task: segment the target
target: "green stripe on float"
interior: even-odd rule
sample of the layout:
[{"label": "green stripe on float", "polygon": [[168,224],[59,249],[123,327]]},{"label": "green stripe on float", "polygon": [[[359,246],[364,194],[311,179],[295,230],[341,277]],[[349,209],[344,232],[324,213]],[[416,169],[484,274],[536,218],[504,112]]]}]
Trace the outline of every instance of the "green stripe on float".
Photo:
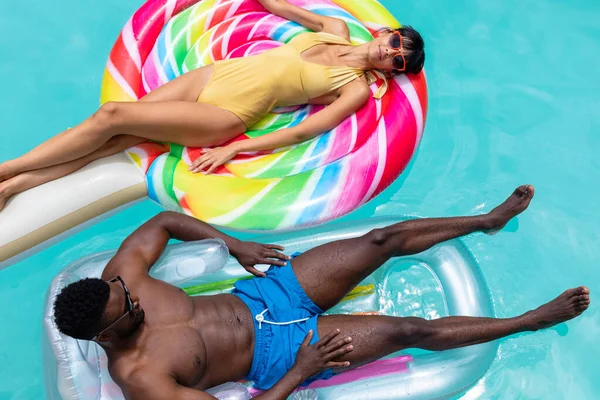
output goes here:
[{"label": "green stripe on float", "polygon": [[312,172],[308,172],[281,179],[269,193],[265,196],[246,213],[231,222],[229,226],[239,229],[255,229],[258,225],[263,230],[272,230],[277,228],[285,217],[290,206],[295,203],[302,192],[307,182],[312,175]]},{"label": "green stripe on float", "polygon": [[170,153],[166,158],[162,173],[163,182],[163,186],[167,195],[178,205],[178,199],[173,188],[174,186],[174,178],[177,165],[181,160],[183,152],[183,146],[175,144],[170,144]]}]

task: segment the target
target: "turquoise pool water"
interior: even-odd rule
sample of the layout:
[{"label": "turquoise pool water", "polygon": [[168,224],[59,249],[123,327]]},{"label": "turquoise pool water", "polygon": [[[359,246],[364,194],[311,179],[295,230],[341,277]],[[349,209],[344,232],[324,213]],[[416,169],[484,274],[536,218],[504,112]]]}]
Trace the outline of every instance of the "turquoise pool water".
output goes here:
[{"label": "turquoise pool water", "polygon": [[[591,0],[557,1],[441,1],[402,2],[387,0],[382,1],[402,21],[422,30],[428,49],[427,69],[430,95],[430,111],[423,142],[412,171],[369,204],[345,218],[352,219],[391,214],[446,216],[487,211],[520,183],[536,184],[536,197],[530,209],[519,220],[519,229],[514,233],[504,232],[495,236],[474,235],[466,239],[484,271],[498,316],[513,316],[550,299],[566,288],[586,283],[594,295],[600,288],[599,212],[597,206],[600,140],[600,78],[597,67],[600,62],[600,3]],[[80,121],[97,107],[100,81],[106,57],[122,25],[140,3],[131,1],[80,2],[64,0],[57,9],[40,0],[0,3],[0,23],[2,139],[0,160],[17,156],[53,134]],[[40,344],[42,310],[45,290],[53,276],[66,264],[90,253],[116,247],[125,236],[159,210],[158,206],[145,202],[118,214],[0,273],[0,399],[40,399],[44,397]],[[600,397],[600,373],[597,368],[600,351],[596,341],[600,328],[600,313],[594,304],[584,316],[567,324],[568,332],[563,329],[513,337],[503,341],[496,360],[484,378],[462,398],[469,399],[590,399]]]}]

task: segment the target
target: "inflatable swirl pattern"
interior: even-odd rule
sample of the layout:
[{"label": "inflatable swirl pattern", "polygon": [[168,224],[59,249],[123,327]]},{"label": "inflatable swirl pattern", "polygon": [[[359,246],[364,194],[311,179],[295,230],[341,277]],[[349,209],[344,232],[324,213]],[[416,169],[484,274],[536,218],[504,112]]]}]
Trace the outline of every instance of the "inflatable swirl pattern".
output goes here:
[{"label": "inflatable swirl pattern", "polygon": [[[420,142],[427,108],[427,91],[424,74],[401,75],[389,80],[386,94],[379,100],[371,98],[366,105],[331,131],[301,144],[268,152],[239,155],[210,176],[188,172],[188,167],[204,150],[171,144],[146,143],[131,149],[127,152],[146,174],[150,198],[168,209],[184,212],[213,224],[238,229],[273,230],[320,223],[348,213],[370,200],[393,182],[408,165]],[[306,30],[302,26],[270,14],[255,0],[149,0],[128,21],[110,54],[102,84],[101,101],[134,101],[185,72],[228,58],[249,56],[281,45]],[[400,25],[389,12],[375,0],[289,0],[294,4],[320,14],[342,18],[349,26],[353,45],[369,41],[378,29],[385,26],[396,27]],[[277,109],[235,140],[244,140],[297,124],[323,106],[308,106]],[[373,92],[385,82],[380,78],[370,86]]]}]

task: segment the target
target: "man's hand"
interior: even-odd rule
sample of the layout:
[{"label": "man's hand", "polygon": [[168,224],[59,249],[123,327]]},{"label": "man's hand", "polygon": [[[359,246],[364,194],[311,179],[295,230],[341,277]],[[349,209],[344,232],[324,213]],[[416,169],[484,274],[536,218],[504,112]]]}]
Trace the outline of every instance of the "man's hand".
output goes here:
[{"label": "man's hand", "polygon": [[258,277],[265,277],[266,274],[256,269],[255,265],[260,264],[264,264],[282,266],[286,265],[286,262],[292,258],[279,252],[285,249],[281,246],[270,244],[263,244],[252,242],[240,242],[234,248],[230,248],[230,252],[238,261],[246,271]]},{"label": "man's hand", "polygon": [[297,354],[295,362],[292,368],[305,379],[306,379],[320,372],[330,368],[341,368],[350,366],[350,362],[331,361],[341,357],[351,352],[354,348],[350,344],[352,339],[349,337],[339,339],[338,336],[341,330],[337,329],[328,334],[320,340],[312,345],[308,345],[313,336],[313,330],[309,331],[302,344]]},{"label": "man's hand", "polygon": [[312,329],[305,338],[297,354],[295,362],[291,369],[270,389],[253,398],[257,400],[277,400],[286,399],[293,391],[297,387],[305,380],[318,373],[329,368],[342,368],[347,367],[351,364],[347,362],[331,361],[342,356],[352,351],[351,340],[349,337],[341,339],[337,338],[340,332],[337,328],[313,345],[309,345],[310,341],[314,335]]}]

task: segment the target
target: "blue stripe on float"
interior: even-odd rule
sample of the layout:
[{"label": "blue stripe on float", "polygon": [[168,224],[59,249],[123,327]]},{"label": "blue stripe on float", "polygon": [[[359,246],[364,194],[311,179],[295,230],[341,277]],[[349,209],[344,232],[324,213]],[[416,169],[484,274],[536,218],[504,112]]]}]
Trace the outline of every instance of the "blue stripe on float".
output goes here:
[{"label": "blue stripe on float", "polygon": [[272,34],[272,39],[276,41],[281,41],[282,36],[288,36],[292,30],[296,30],[302,26],[294,22],[287,22],[278,27]]},{"label": "blue stripe on float", "polygon": [[150,166],[146,174],[146,178],[148,193],[148,197],[152,200],[160,204],[160,201],[156,192],[156,189],[154,185],[153,178],[156,168],[157,163],[153,162]]},{"label": "blue stripe on float", "polygon": [[314,203],[307,206],[299,218],[297,224],[304,224],[314,222],[320,217],[329,202],[328,199],[330,190],[336,183],[341,172],[341,163],[335,163],[324,167],[324,171],[311,197],[309,202],[315,201]]},{"label": "blue stripe on float", "polygon": [[327,149],[329,143],[331,139],[331,134],[327,133],[322,135],[318,137],[316,146],[314,148],[310,156],[311,159],[303,166],[303,171],[314,170],[319,164],[319,163]]}]

